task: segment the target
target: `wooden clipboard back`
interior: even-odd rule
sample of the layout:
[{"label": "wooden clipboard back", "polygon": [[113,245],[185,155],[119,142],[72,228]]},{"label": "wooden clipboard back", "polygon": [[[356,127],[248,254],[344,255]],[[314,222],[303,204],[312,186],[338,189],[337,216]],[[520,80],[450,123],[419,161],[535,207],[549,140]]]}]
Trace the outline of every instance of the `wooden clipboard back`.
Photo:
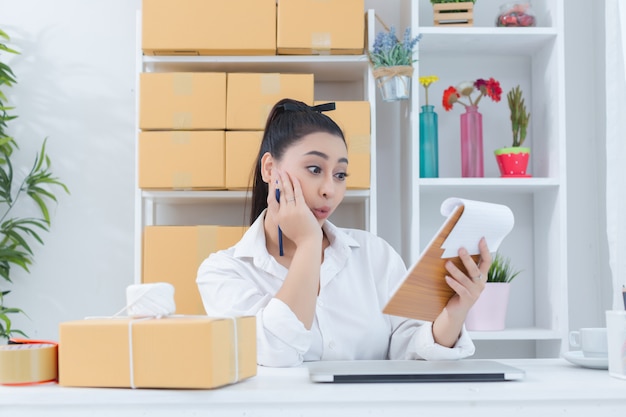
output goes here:
[{"label": "wooden clipboard back", "polygon": [[[422,254],[417,262],[412,266],[404,280],[382,311],[387,314],[428,321],[434,321],[454,294],[454,290],[448,286],[444,278],[448,273],[444,265],[448,260],[452,262],[460,269],[466,271],[459,257],[449,258],[440,258],[444,251],[441,247],[461,216],[464,210],[464,206],[460,204],[447,219],[437,234]],[[474,262],[478,261],[480,255],[473,255]]]}]

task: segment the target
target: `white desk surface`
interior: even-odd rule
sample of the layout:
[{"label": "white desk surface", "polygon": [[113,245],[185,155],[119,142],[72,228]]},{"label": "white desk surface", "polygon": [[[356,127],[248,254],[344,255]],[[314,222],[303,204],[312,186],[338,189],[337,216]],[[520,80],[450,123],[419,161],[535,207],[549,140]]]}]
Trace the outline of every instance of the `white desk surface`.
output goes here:
[{"label": "white desk surface", "polygon": [[307,368],[259,368],[257,376],[233,385],[213,390],[175,390],[84,388],[69,388],[51,384],[37,386],[13,387],[0,386],[0,416],[46,416],[50,417],[99,416],[218,416],[222,417],[235,416],[307,416],[326,417],[334,415],[349,416],[376,416],[385,414],[394,417],[403,415],[444,417],[481,416],[515,417],[569,416],[604,417],[626,415],[626,381],[609,376],[608,371],[577,367],[562,359],[522,359],[500,361],[526,370],[525,380],[501,382],[341,384],[309,383]]}]

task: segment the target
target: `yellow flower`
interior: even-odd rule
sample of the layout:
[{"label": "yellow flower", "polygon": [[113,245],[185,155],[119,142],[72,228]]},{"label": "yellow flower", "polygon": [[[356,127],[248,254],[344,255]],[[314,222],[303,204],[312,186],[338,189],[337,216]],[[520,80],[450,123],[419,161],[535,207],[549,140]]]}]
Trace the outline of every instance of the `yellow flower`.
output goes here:
[{"label": "yellow flower", "polygon": [[428,76],[423,76],[419,77],[419,80],[420,84],[426,88],[428,88],[430,85],[431,84],[439,80],[440,79],[436,76],[434,75],[430,75]]},{"label": "yellow flower", "polygon": [[419,77],[419,81],[421,85],[425,88],[425,105],[428,105],[428,87],[433,83],[439,80],[438,76],[432,75],[428,75],[430,76],[423,76]]}]

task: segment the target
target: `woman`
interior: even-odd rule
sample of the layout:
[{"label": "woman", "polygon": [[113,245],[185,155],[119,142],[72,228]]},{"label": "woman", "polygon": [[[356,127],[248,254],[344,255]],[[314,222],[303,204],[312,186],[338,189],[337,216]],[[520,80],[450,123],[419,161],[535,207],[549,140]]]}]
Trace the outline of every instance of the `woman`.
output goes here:
[{"label": "woman", "polygon": [[449,262],[447,282],[456,293],[434,322],[424,322],[382,314],[382,310],[397,284],[405,276],[406,268],[400,256],[382,239],[362,230],[339,229],[327,220],[344,198],[348,167],[347,146],[341,129],[327,116],[301,102],[285,99],[275,105],[268,118],[255,169],[252,197],[251,226],[239,243],[227,250],[211,254],[199,267],[197,282],[207,314],[211,316],[236,315],[257,315],[258,364],[268,366],[295,366],[305,361],[322,360],[406,359],[456,359],[472,355],[475,347],[463,327],[466,314],[483,290],[491,259],[485,240],[480,241],[481,261],[479,267],[463,248],[459,254],[471,278]]}]

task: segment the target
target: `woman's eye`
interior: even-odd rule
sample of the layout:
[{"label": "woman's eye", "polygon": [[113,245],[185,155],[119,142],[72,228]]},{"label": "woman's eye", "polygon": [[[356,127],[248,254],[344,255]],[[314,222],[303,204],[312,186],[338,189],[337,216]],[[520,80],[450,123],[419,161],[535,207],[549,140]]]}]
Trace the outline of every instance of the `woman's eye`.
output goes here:
[{"label": "woman's eye", "polygon": [[335,176],[338,180],[343,181],[348,177],[348,174],[344,172],[339,172],[341,173],[336,173]]},{"label": "woman's eye", "polygon": [[306,168],[310,171],[310,172],[314,174],[318,174],[321,173],[321,168],[317,166],[310,166]]}]

